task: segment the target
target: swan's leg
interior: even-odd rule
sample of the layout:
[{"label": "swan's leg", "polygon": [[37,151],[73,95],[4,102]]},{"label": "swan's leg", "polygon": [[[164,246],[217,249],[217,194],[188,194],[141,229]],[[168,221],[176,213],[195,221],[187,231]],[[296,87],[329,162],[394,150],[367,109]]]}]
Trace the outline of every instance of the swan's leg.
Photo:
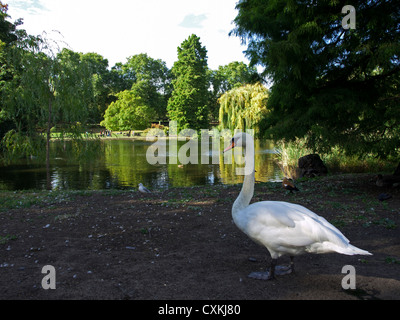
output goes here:
[{"label": "swan's leg", "polygon": [[268,280],[276,279],[275,276],[277,263],[277,259],[272,259],[271,265],[269,273],[269,278]]},{"label": "swan's leg", "polygon": [[285,275],[289,274],[294,273],[294,258],[292,255],[290,258],[291,260],[290,265],[280,266],[275,266],[274,270],[274,274],[277,275]]},{"label": "swan's leg", "polygon": [[250,278],[251,278],[259,280],[270,280],[275,279],[275,270],[277,262],[277,259],[272,259],[271,265],[269,271],[261,272],[253,272],[247,276],[249,277]]},{"label": "swan's leg", "polygon": [[272,259],[271,266],[269,270],[270,271],[260,272],[253,272],[247,277],[259,280],[271,280],[276,279],[275,277],[276,275],[280,276],[289,274],[294,273],[294,258],[295,257],[291,256],[291,262],[289,266],[277,266],[277,259]]},{"label": "swan's leg", "polygon": [[291,261],[290,264],[290,268],[292,273],[295,273],[294,262],[294,256],[292,256],[290,257]]}]

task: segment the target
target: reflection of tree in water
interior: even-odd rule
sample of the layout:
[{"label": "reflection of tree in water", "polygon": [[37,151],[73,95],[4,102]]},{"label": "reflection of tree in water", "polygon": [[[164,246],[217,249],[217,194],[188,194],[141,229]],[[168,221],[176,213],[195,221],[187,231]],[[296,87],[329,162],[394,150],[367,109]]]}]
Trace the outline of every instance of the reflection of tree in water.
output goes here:
[{"label": "reflection of tree in water", "polygon": [[[255,139],[255,171],[256,169],[255,178],[257,182],[265,182],[278,180],[282,178],[282,175],[279,168],[275,162],[274,157],[274,147],[273,142],[268,140],[264,141],[259,139]],[[245,165],[236,163],[234,152],[224,155],[231,158],[231,164],[228,164],[228,160],[224,158],[223,154],[220,155],[220,162],[219,166],[221,175],[221,179],[224,184],[238,184],[243,182],[243,176],[237,175],[236,170],[237,167],[242,167]]]},{"label": "reflection of tree in water", "polygon": [[117,181],[119,185],[127,187],[136,187],[140,183],[146,183],[148,186],[149,175],[156,179],[156,168],[148,164],[146,160],[146,151],[150,143],[140,141],[126,140],[116,140],[112,141],[107,141],[104,156],[105,160],[105,164],[113,179]]},{"label": "reflection of tree in water", "polygon": [[101,167],[103,150],[103,146],[100,140],[95,139],[89,140],[78,139],[74,140],[56,141],[51,144],[51,154],[55,156],[51,160],[51,179],[52,189],[103,189],[105,184],[104,179],[104,174],[101,173]]},{"label": "reflection of tree in water", "polygon": [[[137,187],[138,183],[143,183],[150,187],[157,188],[179,187],[184,186],[222,184],[231,184],[242,183],[243,177],[235,174],[235,170],[236,166],[235,159],[231,159],[233,165],[224,163],[223,146],[221,142],[219,158],[220,165],[212,165],[212,144],[209,145],[209,164],[201,164],[201,153],[202,151],[200,141],[198,147],[198,164],[190,164],[179,167],[179,164],[170,164],[167,157],[167,165],[150,165],[146,159],[146,154],[147,150],[152,143],[144,141],[120,140],[113,140],[104,143],[104,152],[105,164],[112,177],[120,186],[127,187]],[[279,167],[274,163],[273,150],[273,143],[269,141],[256,140],[255,145],[256,180],[264,182],[281,178]],[[184,141],[178,141],[178,151],[186,142]],[[168,143],[167,141],[167,152],[169,152]]]},{"label": "reflection of tree in water", "polygon": [[[228,184],[242,183],[243,177],[235,174],[236,165],[233,158],[233,165],[225,163],[222,151],[225,145],[221,139],[220,151],[213,150],[211,139],[208,151],[202,152],[209,155],[209,164],[201,164],[202,147],[199,143],[199,164],[189,164],[178,168],[178,164],[169,164],[169,158],[166,165],[151,165],[147,162],[146,153],[152,142],[126,139],[128,140],[101,140],[87,141],[83,140],[76,142],[70,140],[62,142],[56,141],[51,143],[51,161],[50,172],[52,189],[72,189],[79,190],[86,189],[97,190],[115,188],[137,188],[138,184],[142,183],[150,189],[164,189],[171,187]],[[40,189],[46,188],[46,169],[43,159],[28,159],[0,171],[0,188],[5,190]],[[272,143],[256,139],[255,145],[256,173],[256,181],[268,181],[268,179],[281,179],[280,171],[273,161],[274,157],[270,152],[273,148]],[[212,164],[212,157],[215,153],[219,160],[219,164]],[[178,149],[187,142],[179,140]]]}]

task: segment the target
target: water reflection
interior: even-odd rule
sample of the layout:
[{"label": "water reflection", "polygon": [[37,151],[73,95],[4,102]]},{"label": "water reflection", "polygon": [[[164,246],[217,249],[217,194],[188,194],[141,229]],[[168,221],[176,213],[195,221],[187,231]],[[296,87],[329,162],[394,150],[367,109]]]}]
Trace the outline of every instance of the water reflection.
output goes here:
[{"label": "water reflection", "polygon": [[[86,144],[97,143],[96,152],[79,158],[70,156],[77,150],[72,142],[54,142],[51,146],[51,185],[53,189],[62,189],[83,190],[88,189],[95,190],[116,188],[123,189],[137,188],[138,183],[142,183],[151,189],[165,189],[171,187],[206,185],[235,184],[243,182],[243,177],[235,175],[236,164],[225,164],[222,153],[223,143],[221,145],[220,159],[219,164],[212,164],[211,151],[212,147],[210,142],[209,164],[202,164],[199,154],[199,164],[189,164],[182,167],[177,164],[165,164],[150,165],[146,159],[146,152],[152,142],[124,139],[126,140],[103,140],[99,142],[86,142]],[[8,166],[0,167],[0,190],[7,190],[46,189],[46,169],[45,162],[37,159],[31,159],[27,161],[20,161]],[[269,141],[255,140],[256,181],[276,181],[283,178],[279,168],[275,163],[273,156],[273,144]],[[178,141],[178,149],[186,142]],[[84,154],[85,148],[81,146],[80,152]]]}]

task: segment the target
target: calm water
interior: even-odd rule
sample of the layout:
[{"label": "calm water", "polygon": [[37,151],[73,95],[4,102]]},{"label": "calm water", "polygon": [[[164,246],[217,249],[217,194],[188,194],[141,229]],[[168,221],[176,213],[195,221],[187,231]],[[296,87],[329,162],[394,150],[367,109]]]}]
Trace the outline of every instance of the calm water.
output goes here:
[{"label": "calm water", "polygon": [[[138,183],[142,183],[150,189],[165,189],[172,187],[209,185],[234,184],[243,182],[242,177],[235,175],[235,164],[225,164],[222,153],[223,143],[221,145],[220,159],[219,164],[188,164],[181,168],[176,164],[170,164],[167,158],[167,165],[150,165],[146,159],[147,149],[154,143],[145,141],[127,140],[102,140],[96,150],[89,155],[79,160],[71,156],[76,148],[73,142],[54,142],[51,146],[51,162],[50,173],[52,189],[88,190],[115,189],[126,189],[137,188]],[[45,161],[36,159],[32,159],[0,167],[0,190],[46,189],[47,175]],[[273,146],[272,142],[255,140],[256,180],[264,182],[280,180],[283,175],[274,161]],[[178,149],[182,146],[186,142],[179,142]],[[80,145],[80,150],[85,153]],[[213,150],[210,144],[209,150]],[[95,142],[85,142],[94,144]]]}]

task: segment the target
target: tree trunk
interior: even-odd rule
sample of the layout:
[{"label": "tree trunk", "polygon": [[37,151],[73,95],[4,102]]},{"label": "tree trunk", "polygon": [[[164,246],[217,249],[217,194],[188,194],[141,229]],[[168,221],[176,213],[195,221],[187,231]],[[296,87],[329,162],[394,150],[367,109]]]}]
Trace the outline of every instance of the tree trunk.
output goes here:
[{"label": "tree trunk", "polygon": [[399,163],[394,173],[395,176],[400,176],[400,163]]},{"label": "tree trunk", "polygon": [[51,190],[51,183],[50,164],[50,145],[51,131],[51,127],[52,107],[52,100],[50,97],[49,101],[48,116],[47,130],[46,143],[46,168],[47,184],[46,186],[47,190]]}]

